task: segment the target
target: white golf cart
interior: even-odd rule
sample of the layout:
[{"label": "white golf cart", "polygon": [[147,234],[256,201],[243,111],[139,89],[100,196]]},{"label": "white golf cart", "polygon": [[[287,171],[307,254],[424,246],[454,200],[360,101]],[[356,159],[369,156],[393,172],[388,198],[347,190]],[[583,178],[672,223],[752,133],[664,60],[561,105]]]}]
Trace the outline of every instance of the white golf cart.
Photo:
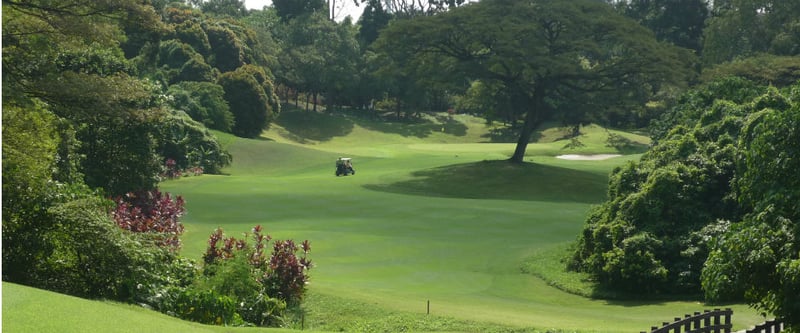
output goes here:
[{"label": "white golf cart", "polygon": [[337,177],[342,175],[346,176],[351,174],[354,175],[355,171],[352,165],[352,159],[345,157],[339,157],[336,162],[336,171],[335,173]]}]

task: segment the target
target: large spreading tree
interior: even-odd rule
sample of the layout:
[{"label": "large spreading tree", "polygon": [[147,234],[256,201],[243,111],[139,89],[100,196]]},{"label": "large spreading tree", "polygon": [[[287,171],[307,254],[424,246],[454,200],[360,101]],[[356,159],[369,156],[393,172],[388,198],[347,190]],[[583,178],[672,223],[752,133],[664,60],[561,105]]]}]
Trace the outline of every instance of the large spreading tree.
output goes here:
[{"label": "large spreading tree", "polygon": [[[392,65],[401,68],[403,73],[414,73],[444,80],[452,80],[456,71],[463,78],[491,82],[502,87],[512,106],[524,114],[524,122],[511,162],[522,162],[531,135],[538,126],[555,115],[572,113],[580,108],[581,115],[570,114],[570,121],[580,120],[590,113],[604,111],[630,100],[640,103],[663,85],[681,81],[687,76],[691,55],[684,50],[656,41],[652,32],[633,21],[618,14],[607,4],[592,0],[569,1],[541,0],[520,2],[513,1],[486,0],[453,9],[442,14],[393,22],[382,33],[377,43],[380,50],[390,56]],[[569,100],[581,100],[583,105],[576,107]]]}]

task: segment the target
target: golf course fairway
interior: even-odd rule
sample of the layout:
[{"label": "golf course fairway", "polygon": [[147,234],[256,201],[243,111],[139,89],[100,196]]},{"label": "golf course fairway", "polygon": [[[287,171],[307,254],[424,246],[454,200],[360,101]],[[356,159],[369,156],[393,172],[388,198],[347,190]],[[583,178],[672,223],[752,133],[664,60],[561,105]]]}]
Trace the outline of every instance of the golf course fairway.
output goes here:
[{"label": "golf course fairway", "polygon": [[[360,121],[337,118],[339,132],[315,137],[275,125],[255,140],[221,136],[235,160],[223,175],[188,177],[162,183],[161,189],[186,198],[182,255],[198,260],[203,255],[209,235],[220,226],[228,236],[241,237],[257,224],[276,239],[310,240],[313,264],[305,321],[305,329],[370,331],[365,323],[382,320],[368,316],[347,318],[355,323],[318,318],[336,312],[337,302],[313,301],[329,297],[381,310],[380,315],[403,314],[416,319],[429,315],[465,321],[496,324],[515,329],[573,332],[639,332],[685,314],[706,309],[730,307],[734,310],[734,329],[742,329],[764,320],[745,305],[706,305],[697,300],[600,300],[574,295],[548,285],[544,279],[522,272],[523,263],[537,252],[563,249],[577,238],[590,206],[603,201],[609,173],[613,168],[641,155],[630,155],[594,161],[557,159],[555,155],[617,153],[604,145],[603,131],[589,132],[579,151],[563,149],[564,142],[555,141],[530,144],[525,165],[513,165],[505,161],[515,149],[513,143],[489,143],[477,140],[481,125],[464,122],[457,135],[442,126],[440,131],[402,132],[399,127],[378,130]],[[334,176],[336,158],[351,157],[357,174],[344,177]],[[312,128],[316,123],[295,128]]]}]

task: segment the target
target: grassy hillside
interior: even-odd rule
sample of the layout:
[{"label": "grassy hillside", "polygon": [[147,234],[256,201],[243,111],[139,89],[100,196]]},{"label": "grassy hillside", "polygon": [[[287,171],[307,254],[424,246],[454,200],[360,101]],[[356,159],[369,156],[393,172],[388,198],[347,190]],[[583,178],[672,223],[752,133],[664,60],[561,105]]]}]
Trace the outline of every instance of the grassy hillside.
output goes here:
[{"label": "grassy hillside", "polygon": [[93,301],[50,292],[10,283],[2,282],[2,331],[6,333],[27,332],[48,333],[119,332],[189,332],[200,333],[249,332],[253,331],[266,332],[290,332],[291,330],[272,329],[232,328],[204,325],[184,321],[136,306],[111,302]]},{"label": "grassy hillside", "polygon": [[[566,150],[563,129],[542,130],[536,143],[530,145],[525,165],[510,165],[502,161],[513,153],[514,144],[492,138],[503,129],[486,125],[481,120],[461,115],[451,121],[434,115],[412,124],[380,123],[351,115],[331,115],[288,111],[257,141],[222,135],[235,159],[225,174],[185,178],[161,184],[163,190],[185,196],[187,211],[182,254],[198,260],[204,251],[208,235],[219,226],[229,235],[240,237],[258,223],[275,238],[310,239],[314,264],[305,315],[305,327],[325,331],[456,331],[489,332],[526,331],[637,332],[677,316],[710,307],[694,301],[616,301],[594,300],[568,293],[531,274],[531,266],[549,267],[544,274],[563,274],[550,257],[541,255],[566,246],[576,238],[590,205],[603,201],[609,170],[639,156],[632,155],[600,161],[572,161],[555,158],[560,154],[617,152],[604,144],[609,132],[597,126],[583,128],[580,149]],[[334,177],[334,160],[340,156],[353,157],[357,175]],[[743,327],[759,321],[754,312],[741,305],[734,305],[736,327]],[[640,146],[648,144],[647,138],[625,133],[626,137]],[[429,301],[431,316],[426,314]]]}]

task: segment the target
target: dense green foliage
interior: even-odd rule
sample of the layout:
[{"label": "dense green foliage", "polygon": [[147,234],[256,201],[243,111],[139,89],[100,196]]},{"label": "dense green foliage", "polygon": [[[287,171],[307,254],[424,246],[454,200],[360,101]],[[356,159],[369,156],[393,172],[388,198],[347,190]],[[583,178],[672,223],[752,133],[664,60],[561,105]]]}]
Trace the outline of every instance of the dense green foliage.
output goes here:
[{"label": "dense green foliage", "polygon": [[[210,235],[207,248],[203,258],[204,263],[203,274],[204,278],[199,280],[195,288],[199,290],[212,290],[216,293],[229,298],[236,304],[235,313],[247,322],[261,326],[275,326],[279,324],[287,306],[297,308],[304,297],[309,277],[307,272],[311,267],[311,261],[307,258],[311,248],[308,241],[302,242],[302,256],[296,255],[300,249],[292,240],[274,240],[268,235],[263,234],[260,224],[252,229],[252,245],[244,238],[226,237],[220,227]],[[267,255],[267,248],[272,241],[273,250]]]},{"label": "dense green foliage", "polygon": [[155,53],[148,47],[142,47],[138,58],[145,74],[153,77],[169,87],[170,105],[186,112],[195,120],[211,128],[248,137],[257,136],[261,131],[279,112],[279,104],[275,95],[271,70],[262,67],[271,61],[261,41],[272,45],[270,37],[263,37],[264,30],[255,31],[249,27],[258,23],[251,21],[240,22],[230,18],[239,16],[242,3],[235,1],[212,1],[199,4],[202,11],[184,4],[173,3],[164,8],[164,13],[167,30],[163,35],[151,42],[159,46]]},{"label": "dense green foliage", "polygon": [[225,99],[229,101],[235,122],[232,129],[232,133],[245,137],[257,137],[279,111],[279,105],[272,89],[272,84],[264,72],[257,67],[247,65],[239,68],[235,71],[222,74],[219,78],[218,83],[225,92]]},{"label": "dense green foliage", "polygon": [[358,64],[362,61],[360,47],[356,39],[356,30],[348,21],[338,25],[321,13],[310,13],[291,20],[276,30],[283,43],[283,53],[278,57],[282,65],[276,72],[279,82],[295,90],[295,98],[300,97],[296,94],[301,91],[306,93],[306,98],[312,98],[314,103],[313,108],[316,112],[320,97],[324,96],[326,105],[352,105],[356,102],[364,102],[364,95],[359,89],[363,87],[359,75]]},{"label": "dense green foliage", "polygon": [[199,123],[191,119],[184,112],[177,112],[168,116],[157,125],[158,133],[161,138],[158,149],[165,160],[175,161],[174,167],[178,170],[184,170],[194,168],[198,168],[204,173],[219,174],[222,168],[230,164],[232,160],[231,156],[217,140],[215,136],[206,128]]},{"label": "dense green foliage", "polygon": [[189,1],[198,3],[201,10],[205,13],[212,15],[219,16],[240,17],[248,14],[243,0],[207,0],[203,1],[197,0],[191,0]]},{"label": "dense green foliage", "polygon": [[793,1],[734,0],[715,1],[711,16],[707,22],[704,31],[704,40],[702,54],[703,62],[708,65],[714,65],[763,53],[768,53],[783,56],[795,56],[800,55],[800,10],[800,3]]},{"label": "dense green foliage", "polygon": [[[301,248],[290,241],[276,242],[269,273],[256,280],[243,280],[247,263],[242,259],[220,262],[218,272],[196,279],[193,265],[176,257],[178,225],[175,220],[171,249],[163,249],[165,239],[118,230],[107,214],[113,208],[107,199],[136,191],[154,191],[162,179],[179,177],[182,170],[219,174],[232,158],[208,128],[251,138],[260,137],[281,112],[279,96],[332,112],[343,109],[396,111],[397,119],[420,122],[421,111],[455,109],[511,124],[519,139],[512,161],[521,162],[535,127],[550,119],[575,128],[590,122],[639,127],[652,118],[655,147],[640,161],[621,167],[611,177],[610,200],[592,211],[571,263],[608,286],[633,291],[697,293],[703,285],[707,298],[717,300],[744,296],[764,311],[797,323],[797,196],[792,170],[796,170],[797,90],[768,89],[794,84],[800,76],[800,7],[795,1],[732,0],[708,2],[697,0],[617,1],[617,10],[603,2],[538,0],[525,3],[489,0],[466,4],[463,0],[384,1],[362,0],[366,11],[359,22],[335,22],[324,14],[327,4],[322,0],[274,1],[273,6],[248,12],[242,0],[185,0],[181,1],[85,0],[3,2],[3,278],[76,295],[140,302],[184,318],[217,324],[279,325],[285,303],[299,305],[305,289],[304,261],[295,255]],[[694,83],[694,73],[708,84],[680,95],[683,86]],[[621,152],[626,147],[624,137],[609,135],[609,144]],[[129,211],[126,219],[147,225],[155,220]]]},{"label": "dense green foliage", "polygon": [[169,87],[168,94],[173,98],[168,102],[177,110],[183,111],[187,114],[194,120],[201,123],[206,127],[226,132],[231,132],[235,120],[228,104],[224,99],[224,90],[220,86],[210,82],[203,82],[185,81]]},{"label": "dense green foliage", "polygon": [[[418,78],[411,81],[419,88],[428,86],[431,81],[443,84],[457,78],[478,79],[500,87],[504,94],[493,96],[496,101],[503,96],[524,120],[516,150],[510,160],[521,163],[533,131],[545,121],[553,119],[572,125],[588,122],[593,116],[602,117],[598,111],[609,112],[613,105],[620,106],[629,100],[642,105],[659,86],[684,82],[691,56],[675,48],[656,42],[650,31],[617,14],[607,5],[593,1],[537,1],[529,3],[494,1],[482,1],[431,17],[396,22],[384,30],[378,42],[378,49],[390,56],[389,66],[400,68],[396,72],[400,77],[413,73]],[[417,92],[413,89],[399,89],[403,93]],[[491,24],[503,20],[503,25]]]},{"label": "dense green foliage", "polygon": [[794,323],[796,279],[794,268],[798,253],[794,240],[797,236],[797,185],[790,174],[797,170],[795,154],[797,138],[797,84],[783,90],[761,87],[739,78],[713,83],[687,94],[665,119],[671,130],[657,136],[659,142],[638,161],[614,170],[609,183],[609,200],[592,210],[579,240],[571,262],[572,267],[589,273],[604,285],[631,292],[662,293],[699,293],[701,284],[710,300],[746,297],[765,310]]},{"label": "dense green foliage", "polygon": [[655,33],[656,38],[670,42],[678,46],[693,50],[699,53],[702,51],[702,39],[705,22],[709,15],[709,6],[707,0],[624,0],[613,2],[616,7],[625,15],[632,18]]},{"label": "dense green foliage", "polygon": [[733,183],[739,203],[746,213],[742,219],[727,226],[727,233],[714,240],[712,251],[703,271],[702,280],[707,297],[714,300],[722,300],[743,296],[764,313],[773,314],[794,327],[800,326],[800,305],[797,300],[800,282],[800,182],[795,174],[800,168],[800,153],[798,146],[800,139],[800,84],[795,84],[790,90],[782,94],[772,88],[767,94],[754,102],[755,113],[748,117],[739,140],[741,158],[737,162],[737,176]]},{"label": "dense green foliage", "polygon": [[327,3],[323,0],[274,0],[273,5],[279,17],[286,21],[316,12],[322,12],[322,10],[327,8]]},{"label": "dense green foliage", "polygon": [[[126,32],[137,32],[139,37],[158,35],[165,28],[153,6],[137,1],[7,1],[3,6],[3,279],[78,296],[147,304],[159,289],[192,283],[194,266],[171,250],[161,247],[167,239],[123,230],[112,219],[113,202],[105,198],[137,190],[152,190],[158,185],[164,162],[170,153],[213,172],[230,163],[230,157],[208,131],[199,124],[177,117],[167,104],[162,85],[140,77],[140,61],[126,58],[134,44],[123,44],[127,39]],[[167,43],[162,50],[166,62],[198,57],[180,43]],[[134,210],[129,221],[138,219]],[[178,232],[171,240],[176,245]]]},{"label": "dense green foliage", "polygon": [[4,278],[13,281],[23,281],[32,286],[83,297],[111,299],[121,301],[145,301],[149,291],[167,285],[187,283],[186,276],[191,276],[192,266],[177,258],[172,253],[157,246],[152,239],[125,232],[112,221],[107,212],[111,203],[88,194],[83,194],[66,202],[53,204],[36,223],[7,228],[4,222],[4,236],[14,243],[4,245]]},{"label": "dense green foliage", "polygon": [[704,81],[709,82],[733,76],[745,78],[761,85],[773,85],[781,87],[789,85],[800,80],[800,56],[781,56],[769,54],[760,54],[756,56],[736,60],[719,65],[704,71],[701,78]]},{"label": "dense green foliage", "polygon": [[[168,146],[160,128],[163,121],[170,118],[172,113],[164,102],[163,87],[151,81],[137,78],[137,69],[143,58],[135,61],[127,59],[119,46],[125,31],[133,30],[156,36],[166,27],[158,18],[152,6],[122,2],[105,7],[95,2],[74,1],[62,7],[48,3],[9,3],[3,14],[8,23],[3,29],[4,47],[3,65],[9,74],[4,76],[4,106],[16,105],[24,109],[37,104],[57,117],[57,130],[60,137],[56,160],[56,180],[67,182],[84,182],[91,187],[101,188],[109,195],[118,195],[134,190],[155,188],[163,161],[170,158],[163,149]],[[164,68],[177,67],[202,58],[185,44],[170,40],[154,54],[154,59],[161,58]],[[227,164],[229,160],[216,158],[205,166],[211,173]],[[178,142],[188,151],[209,147],[187,147],[195,142]],[[183,71],[193,76],[199,71],[192,69]],[[144,58],[150,48],[142,47]],[[214,78],[208,73],[202,77]],[[209,136],[202,140],[215,140]]]}]

